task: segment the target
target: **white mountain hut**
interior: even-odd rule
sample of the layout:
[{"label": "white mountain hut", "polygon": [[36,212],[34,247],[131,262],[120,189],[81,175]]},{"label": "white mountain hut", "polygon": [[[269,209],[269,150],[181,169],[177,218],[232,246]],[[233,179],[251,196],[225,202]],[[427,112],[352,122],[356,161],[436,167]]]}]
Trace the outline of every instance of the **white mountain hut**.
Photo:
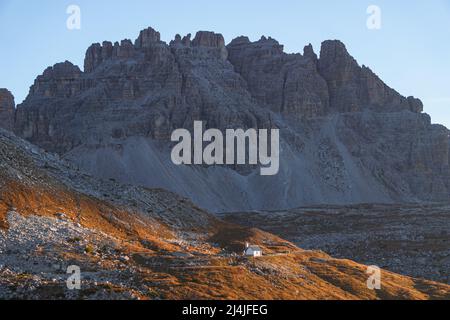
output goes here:
[{"label": "white mountain hut", "polygon": [[259,246],[253,245],[249,245],[250,244],[246,243],[246,248],[245,246],[244,254],[245,256],[254,257],[261,257],[263,253],[261,248]]}]

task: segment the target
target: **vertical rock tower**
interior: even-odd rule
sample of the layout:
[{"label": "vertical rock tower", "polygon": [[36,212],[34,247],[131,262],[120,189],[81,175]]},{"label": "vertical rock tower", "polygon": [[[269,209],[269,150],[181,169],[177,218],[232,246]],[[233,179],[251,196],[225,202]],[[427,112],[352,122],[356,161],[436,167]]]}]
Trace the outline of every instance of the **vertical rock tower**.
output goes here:
[{"label": "vertical rock tower", "polygon": [[15,108],[15,104],[13,95],[6,89],[0,89],[0,128],[2,128],[11,131],[13,130],[14,118]]}]

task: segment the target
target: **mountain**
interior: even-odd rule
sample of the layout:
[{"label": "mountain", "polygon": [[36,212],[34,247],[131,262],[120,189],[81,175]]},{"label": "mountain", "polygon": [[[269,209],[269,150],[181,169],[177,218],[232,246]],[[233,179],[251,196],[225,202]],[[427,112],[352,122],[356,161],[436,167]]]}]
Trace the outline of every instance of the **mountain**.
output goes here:
[{"label": "mountain", "polygon": [[[177,36],[168,44],[161,41],[159,32],[149,28],[142,31],[136,41],[106,42],[94,44],[86,51],[84,71],[67,61],[48,68],[35,81],[26,100],[16,108],[13,130],[19,136],[78,165],[82,169],[101,178],[113,178],[124,183],[164,188],[190,198],[196,204],[213,212],[282,209],[318,204],[388,203],[427,201],[448,201],[450,193],[449,132],[445,127],[432,124],[429,116],[423,113],[423,102],[413,97],[404,97],[389,87],[368,67],[359,65],[340,41],[324,41],[318,57],[311,45],[305,47],[303,54],[287,54],[275,39],[263,37],[253,43],[246,37],[235,38],[227,46],[222,35],[211,32],[198,32],[194,38]],[[206,128],[231,129],[243,128],[280,129],[281,149],[279,174],[271,177],[261,177],[256,166],[175,166],[170,159],[170,137],[173,130],[180,128],[192,129],[195,120],[203,121]]]},{"label": "mountain", "polygon": [[[223,221],[194,205],[188,200],[166,191],[119,184],[112,180],[98,180],[80,171],[70,163],[59,159],[58,155],[50,154],[0,128],[0,299],[450,299],[450,286],[382,271],[382,290],[368,290],[367,285],[367,267],[348,260],[334,259],[322,252],[301,250],[291,243],[269,233]],[[67,271],[69,266],[78,266],[81,272],[81,290],[68,290],[66,282],[70,275]],[[265,255],[257,259],[242,257],[242,249],[246,241],[261,246]]]}]

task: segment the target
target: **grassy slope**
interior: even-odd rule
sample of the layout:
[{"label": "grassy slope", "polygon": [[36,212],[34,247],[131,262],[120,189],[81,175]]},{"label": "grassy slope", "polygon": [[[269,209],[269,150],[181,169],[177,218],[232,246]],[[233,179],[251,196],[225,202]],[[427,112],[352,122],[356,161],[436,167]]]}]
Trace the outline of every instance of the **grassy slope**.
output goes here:
[{"label": "grassy slope", "polygon": [[[50,163],[44,155],[32,155],[25,148],[11,144],[10,140],[0,139],[0,162],[2,166],[0,173],[0,228],[8,233],[8,213],[13,211],[25,216],[43,216],[57,219],[58,213],[64,213],[70,221],[90,230],[100,238],[114,239],[117,254],[103,258],[91,253],[81,253],[69,245],[55,249],[63,261],[75,261],[92,269],[117,271],[117,259],[122,255],[129,256],[122,273],[132,270],[132,276],[124,283],[109,282],[82,290],[76,298],[86,297],[101,289],[110,293],[127,291],[142,299],[160,298],[165,299],[430,299],[450,299],[450,286],[411,278],[387,272],[382,273],[382,289],[378,291],[368,290],[366,286],[366,267],[348,260],[336,260],[321,252],[305,251],[282,239],[269,233],[224,222],[196,207],[192,203],[173,194],[160,190],[149,190],[102,183],[94,185],[90,177],[81,178],[79,173],[73,172],[73,178],[68,180],[60,166]],[[64,289],[64,284],[47,283],[40,286],[39,297],[60,298]],[[266,255],[258,259],[240,257],[245,241],[262,246]],[[11,275],[10,281],[24,282],[24,275]],[[96,240],[92,240],[94,251],[98,250]],[[85,189],[78,187],[82,182]]]}]

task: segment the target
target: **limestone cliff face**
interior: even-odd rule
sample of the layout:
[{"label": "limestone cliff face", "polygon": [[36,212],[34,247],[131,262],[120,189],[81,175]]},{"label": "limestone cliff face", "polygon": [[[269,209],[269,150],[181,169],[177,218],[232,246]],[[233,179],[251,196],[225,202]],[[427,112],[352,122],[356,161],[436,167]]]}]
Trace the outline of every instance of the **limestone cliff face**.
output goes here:
[{"label": "limestone cliff face", "polygon": [[317,72],[317,58],[311,49],[309,56],[307,50],[304,56],[297,54],[289,55],[283,52],[283,47],[275,39],[262,37],[258,42],[250,42],[246,37],[241,37],[234,40],[227,46],[230,62],[234,65],[235,69],[247,82],[249,91],[260,105],[269,107],[273,111],[284,115],[301,119],[322,116],[328,112],[329,106],[329,95],[326,80]]},{"label": "limestone cliff face", "polygon": [[210,128],[271,126],[269,112],[258,107],[246,89],[245,82],[227,59],[227,52],[222,35],[209,32],[198,32],[193,40],[189,34],[182,39],[179,35],[168,45],[160,40],[157,32],[150,28],[141,32],[134,45],[129,39],[112,45],[108,42],[92,45],[86,52],[84,73],[69,62],[49,67],[35,82],[28,97],[18,109],[16,132],[21,136],[50,150],[65,153],[82,144],[106,141],[110,138],[123,138],[137,136],[146,136],[161,140],[168,140],[173,130],[182,127],[191,127],[194,120],[202,118]]},{"label": "limestone cliff face", "polygon": [[14,98],[13,96],[8,90],[4,89],[0,89],[0,128],[2,128],[10,131],[13,130],[14,119],[15,107]]},{"label": "limestone cliff face", "polygon": [[423,111],[423,107],[421,101],[412,97],[405,98],[382,82],[370,69],[364,66],[360,67],[356,61],[347,51],[343,42],[336,41],[325,41],[322,45],[318,67],[319,73],[327,81],[330,97],[330,104],[336,111],[343,112],[355,112],[370,109],[376,111],[381,111],[392,112],[404,110],[409,110],[413,112],[419,113]]},{"label": "limestone cliff face", "polygon": [[[87,51],[83,71],[69,62],[61,63],[47,69],[36,80],[23,104],[18,106],[14,127],[17,134],[48,150],[57,152],[95,174],[153,187],[163,187],[187,196],[206,208],[217,211],[249,209],[276,209],[317,203],[390,202],[425,200],[448,200],[450,192],[449,144],[448,129],[432,124],[429,117],[422,113],[422,102],[414,97],[404,97],[386,85],[367,67],[359,65],[340,41],[324,41],[318,57],[311,45],[305,47],[303,54],[287,54],[275,39],[263,37],[253,43],[246,37],[238,37],[226,45],[222,35],[211,32],[198,32],[195,37],[178,35],[168,44],[162,41],[158,32],[149,27],[141,32],[135,41],[107,42],[92,45]],[[251,169],[176,167],[170,163],[168,142],[173,129],[182,128],[192,129],[194,120],[201,120],[209,128],[280,128],[282,141],[281,168],[278,176],[266,179],[259,177]]]}]

